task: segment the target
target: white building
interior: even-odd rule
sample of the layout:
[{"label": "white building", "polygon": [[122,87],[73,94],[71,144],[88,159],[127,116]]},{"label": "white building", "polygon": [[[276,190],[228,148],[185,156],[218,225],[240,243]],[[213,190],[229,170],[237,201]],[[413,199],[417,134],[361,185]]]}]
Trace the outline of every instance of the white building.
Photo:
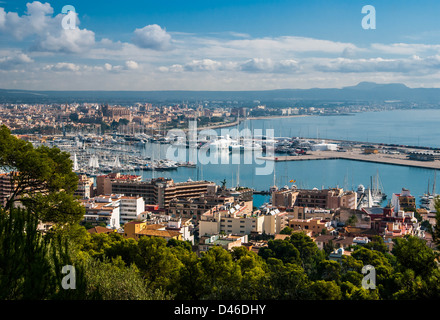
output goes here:
[{"label": "white building", "polygon": [[120,229],[120,195],[111,195],[109,196],[101,196],[81,201],[86,210],[84,217],[84,221],[93,223],[97,225],[100,223],[105,223],[107,228]]},{"label": "white building", "polygon": [[244,201],[241,205],[229,203],[223,205],[219,205],[202,214],[199,223],[199,235],[201,236],[218,234],[222,232],[228,234],[236,234],[240,235],[250,234],[253,230],[258,232],[262,230],[263,218],[256,215],[252,214],[252,208],[248,208]]},{"label": "white building", "polygon": [[199,224],[199,236],[212,235],[221,233],[239,235],[247,235],[253,232],[271,234],[279,233],[288,223],[287,212],[280,212],[276,207],[266,207],[258,211],[252,212],[251,202],[243,202],[239,204],[226,203],[225,205],[220,205],[213,208],[202,215]]},{"label": "white building", "polygon": [[174,230],[179,231],[182,235],[182,240],[191,242],[192,245],[194,245],[194,236],[191,231],[193,228],[193,226],[190,219],[186,219],[183,222],[181,218],[172,218],[168,221],[167,225],[166,230]]},{"label": "white building", "polygon": [[314,151],[337,151],[338,144],[327,143],[326,144],[324,140],[320,142],[322,143],[315,144],[311,146],[311,150]]},{"label": "white building", "polygon": [[136,220],[141,213],[145,212],[145,202],[143,197],[137,196],[122,196],[120,199],[120,224],[124,224],[131,221]]}]

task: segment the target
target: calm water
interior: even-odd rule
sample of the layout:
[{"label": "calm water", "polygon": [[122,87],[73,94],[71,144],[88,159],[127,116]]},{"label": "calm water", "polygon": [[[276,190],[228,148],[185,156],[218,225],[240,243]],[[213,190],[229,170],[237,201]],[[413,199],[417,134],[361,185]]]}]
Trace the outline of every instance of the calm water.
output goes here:
[{"label": "calm water", "polygon": [[249,120],[240,124],[240,129],[244,128],[263,129],[261,130],[273,129],[276,137],[287,137],[298,136],[311,138],[330,139],[352,140],[357,141],[425,146],[432,147],[440,147],[440,110],[431,110],[400,110],[377,112],[370,112],[360,113],[349,116],[312,116],[292,118]]},{"label": "calm water", "polygon": [[[427,191],[429,180],[431,192],[435,170],[346,160],[324,160],[281,162],[276,163],[274,169],[271,174],[263,175],[256,175],[255,170],[264,166],[255,162],[252,155],[246,158],[252,164],[246,164],[243,155],[239,165],[233,163],[226,153],[223,159],[226,164],[197,164],[197,168],[181,168],[177,170],[165,172],[153,172],[149,171],[139,172],[145,179],[159,176],[172,178],[176,181],[197,180],[204,179],[220,184],[225,179],[229,187],[238,185],[251,187],[257,190],[267,190],[274,184],[274,177],[277,186],[291,185],[290,180],[296,180],[295,184],[302,188],[323,188],[339,186],[354,191],[360,183],[366,187],[370,186],[370,179],[378,174],[382,183],[383,189],[390,200],[393,193],[399,193],[403,187],[408,188],[414,196],[418,197]],[[249,120],[240,125],[240,129],[244,128],[257,129],[273,129],[276,137],[306,136],[312,138],[322,138],[343,139],[370,142],[377,142],[440,147],[440,110],[406,110],[402,111],[371,112],[358,114],[351,116],[310,117]],[[153,155],[153,159],[164,158],[169,145],[148,144],[142,152],[146,155]],[[255,205],[257,206],[268,200],[266,196],[255,196]],[[188,156],[187,160],[195,159]]]}]

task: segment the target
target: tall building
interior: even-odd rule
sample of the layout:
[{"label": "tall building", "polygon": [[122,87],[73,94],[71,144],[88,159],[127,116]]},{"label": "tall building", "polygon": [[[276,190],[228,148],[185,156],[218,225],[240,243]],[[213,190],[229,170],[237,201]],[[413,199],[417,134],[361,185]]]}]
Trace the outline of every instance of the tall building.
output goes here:
[{"label": "tall building", "polygon": [[120,224],[122,225],[130,221],[136,220],[139,214],[145,211],[145,202],[143,198],[139,196],[122,196],[120,199]]},{"label": "tall building", "polygon": [[88,177],[85,175],[80,175],[79,177],[77,190],[74,193],[75,196],[79,196],[82,199],[86,199],[90,198],[94,196],[93,192],[94,180],[92,177]]},{"label": "tall building", "polygon": [[213,183],[208,181],[190,181],[178,183],[174,182],[172,179],[158,178],[145,181],[134,180],[130,179],[120,180],[122,179],[111,180],[111,187],[112,193],[123,194],[127,196],[142,196],[147,204],[157,204],[161,208],[167,208],[172,200],[176,198],[186,198],[198,196],[207,192],[208,185],[213,185]]},{"label": "tall building", "polygon": [[174,216],[179,216],[185,218],[191,218],[196,221],[200,220],[201,215],[210,209],[218,205],[224,205],[227,203],[231,203],[235,201],[240,201],[253,202],[253,193],[252,189],[243,188],[233,189],[219,188],[215,183],[207,186],[207,192],[195,197],[183,198],[175,198],[170,201],[168,209],[168,213]]},{"label": "tall building", "polygon": [[402,192],[397,194],[393,193],[391,201],[391,204],[394,208],[395,212],[399,212],[401,210],[408,210],[415,209],[416,207],[416,202],[415,197],[410,194],[410,190],[406,189],[407,188],[402,188]]},{"label": "tall building", "polygon": [[126,175],[119,173],[112,173],[105,175],[97,176],[96,181],[96,193],[99,195],[107,195],[112,194],[112,181],[141,181],[141,176],[135,175]]}]

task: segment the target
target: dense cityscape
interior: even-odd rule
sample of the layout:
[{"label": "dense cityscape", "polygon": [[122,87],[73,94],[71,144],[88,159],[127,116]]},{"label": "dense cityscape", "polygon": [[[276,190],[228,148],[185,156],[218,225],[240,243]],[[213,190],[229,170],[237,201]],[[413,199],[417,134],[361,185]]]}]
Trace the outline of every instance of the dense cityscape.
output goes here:
[{"label": "dense cityscape", "polygon": [[[377,5],[343,0],[334,2],[314,1],[153,1],[98,2],[77,0],[70,4],[29,0],[0,1],[0,301],[18,313],[27,310],[60,315],[48,302],[71,302],[62,311],[102,317],[134,312],[140,317],[182,318],[272,318],[298,314],[353,317],[383,315],[382,302],[404,303],[384,307],[391,313],[428,310],[411,306],[408,301],[429,302],[440,298],[440,200],[437,183],[440,164],[439,125],[440,121],[439,48],[435,23],[440,3],[425,5],[388,1]],[[29,308],[22,302],[36,302]]]}]

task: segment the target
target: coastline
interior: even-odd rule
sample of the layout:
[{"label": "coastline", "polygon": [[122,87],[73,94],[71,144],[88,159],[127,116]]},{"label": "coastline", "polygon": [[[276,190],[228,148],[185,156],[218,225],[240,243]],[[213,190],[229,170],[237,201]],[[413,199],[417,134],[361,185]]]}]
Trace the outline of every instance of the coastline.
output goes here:
[{"label": "coastline", "polygon": [[[252,117],[248,117],[244,119],[237,120],[233,122],[229,123],[225,123],[216,125],[217,124],[207,126],[199,127],[197,127],[197,131],[198,131],[206,129],[215,129],[219,128],[232,127],[247,120],[253,120],[268,119],[289,118],[304,117],[313,116],[311,115],[290,115],[284,116],[278,115],[276,116],[272,116]],[[185,128],[184,131],[188,131],[190,129]]]}]

